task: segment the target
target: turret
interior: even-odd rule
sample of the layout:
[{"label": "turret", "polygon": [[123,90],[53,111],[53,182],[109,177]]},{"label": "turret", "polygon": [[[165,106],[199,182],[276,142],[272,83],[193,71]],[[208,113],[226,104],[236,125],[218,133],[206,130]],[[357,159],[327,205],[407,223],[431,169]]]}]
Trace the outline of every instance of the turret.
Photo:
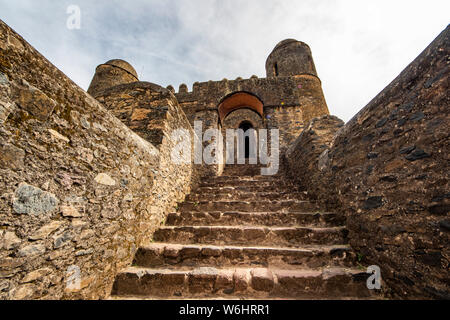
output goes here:
[{"label": "turret", "polygon": [[277,45],[269,56],[266,62],[266,73],[268,78],[275,77],[285,77],[306,74],[317,76],[316,69],[313,60],[311,51],[308,45],[294,39],[287,39],[277,44]]},{"label": "turret", "polygon": [[96,71],[88,90],[88,93],[95,96],[102,91],[108,88],[116,86],[122,84],[131,83],[139,81],[137,73],[133,67],[127,62],[119,59],[115,59],[100,65],[96,69]]}]

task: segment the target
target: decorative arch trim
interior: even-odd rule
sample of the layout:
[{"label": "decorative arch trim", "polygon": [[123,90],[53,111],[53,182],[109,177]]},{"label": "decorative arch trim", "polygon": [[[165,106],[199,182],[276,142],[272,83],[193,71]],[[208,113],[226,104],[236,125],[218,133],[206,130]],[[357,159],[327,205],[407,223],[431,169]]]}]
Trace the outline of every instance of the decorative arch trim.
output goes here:
[{"label": "decorative arch trim", "polygon": [[236,110],[245,108],[250,109],[256,112],[263,118],[263,102],[255,95],[251,93],[247,92],[235,92],[225,97],[221,102],[218,107],[219,117],[221,123],[227,116],[227,115]]}]

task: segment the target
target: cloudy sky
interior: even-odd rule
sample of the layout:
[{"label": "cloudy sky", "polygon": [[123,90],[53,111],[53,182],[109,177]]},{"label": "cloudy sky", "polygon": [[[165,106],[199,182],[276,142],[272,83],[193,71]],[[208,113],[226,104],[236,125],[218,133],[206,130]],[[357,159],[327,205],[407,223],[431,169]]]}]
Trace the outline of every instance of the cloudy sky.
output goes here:
[{"label": "cloudy sky", "polygon": [[[248,78],[254,74],[265,78],[265,60],[275,45],[283,39],[294,38],[310,45],[331,113],[347,121],[402,71],[450,22],[450,0],[219,0],[68,0],[0,0],[0,18],[12,27],[53,63],[84,89],[88,87],[96,66],[110,59],[119,58],[126,60],[134,66],[142,80],[153,82],[165,87],[170,84],[177,88],[183,82],[191,88],[196,81]],[[81,11],[81,30],[69,30],[66,26],[68,5],[78,5]]]}]

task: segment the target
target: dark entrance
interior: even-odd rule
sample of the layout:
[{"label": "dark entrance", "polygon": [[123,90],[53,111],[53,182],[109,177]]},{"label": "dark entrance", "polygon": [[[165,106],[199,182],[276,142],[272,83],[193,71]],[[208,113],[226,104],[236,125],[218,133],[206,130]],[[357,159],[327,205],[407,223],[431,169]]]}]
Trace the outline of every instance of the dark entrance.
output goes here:
[{"label": "dark entrance", "polygon": [[239,129],[241,129],[244,131],[245,143],[245,157],[247,160],[250,156],[250,139],[249,135],[247,131],[251,129],[253,129],[253,125],[249,122],[247,121],[245,121],[240,124]]}]

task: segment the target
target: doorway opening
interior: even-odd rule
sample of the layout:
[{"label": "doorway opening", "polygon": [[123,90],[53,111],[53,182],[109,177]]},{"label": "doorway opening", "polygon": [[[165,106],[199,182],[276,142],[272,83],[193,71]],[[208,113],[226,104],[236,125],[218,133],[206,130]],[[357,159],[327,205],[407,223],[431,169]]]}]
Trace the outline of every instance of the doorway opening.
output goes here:
[{"label": "doorway opening", "polygon": [[241,129],[244,131],[245,143],[245,159],[249,159],[250,157],[250,139],[248,131],[249,130],[254,128],[252,124],[250,122],[246,121],[245,121],[240,124],[239,129]]}]

